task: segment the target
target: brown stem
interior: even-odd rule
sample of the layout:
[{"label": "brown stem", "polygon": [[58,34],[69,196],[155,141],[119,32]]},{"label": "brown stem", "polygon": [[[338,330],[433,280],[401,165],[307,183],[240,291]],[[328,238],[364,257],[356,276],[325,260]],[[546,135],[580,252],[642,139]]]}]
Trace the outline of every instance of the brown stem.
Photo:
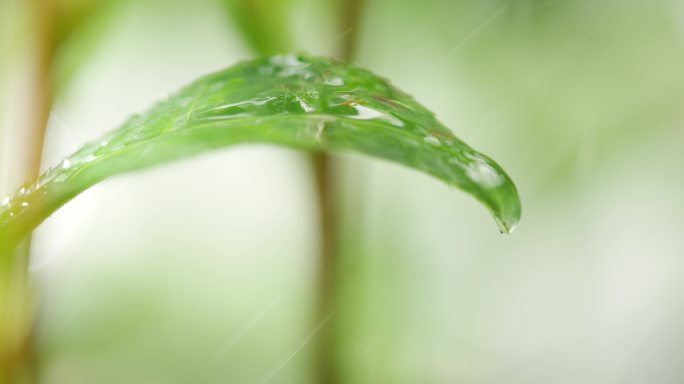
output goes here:
[{"label": "brown stem", "polygon": [[[334,164],[329,155],[321,152],[312,155],[319,204],[320,236],[321,240],[319,258],[317,318],[322,319],[329,317],[333,320],[336,305],[337,291],[336,267],[338,223],[335,190]],[[335,335],[335,322],[331,321],[328,326],[322,329],[318,339],[317,358],[317,383],[335,384],[339,382],[338,376]]]},{"label": "brown stem", "polygon": [[55,16],[56,12],[54,0],[33,0],[31,4],[36,30],[36,51],[35,55],[36,59],[32,93],[30,101],[32,108],[28,129],[28,144],[25,150],[26,161],[25,172],[26,180],[32,180],[39,176],[42,157],[45,133],[50,112],[53,102],[52,71],[56,47],[56,24]]},{"label": "brown stem", "polygon": [[344,33],[344,37],[341,41],[341,45],[339,49],[339,59],[347,62],[352,60],[356,52],[358,40],[360,20],[365,0],[339,0],[340,24],[340,31]]},{"label": "brown stem", "polygon": [[29,384],[35,382],[34,356],[31,341],[33,312],[28,271],[28,248],[27,243],[23,243],[9,255],[5,254],[0,250],[0,296],[0,383],[15,384]]},{"label": "brown stem", "polygon": [[[31,384],[37,382],[35,358],[33,347],[34,312],[31,285],[28,273],[28,264],[30,252],[30,239],[26,239],[22,244],[13,250],[0,249],[2,263],[0,267],[0,329],[0,382],[10,384]],[[35,30],[34,74],[30,88],[30,97],[27,101],[32,107],[27,126],[23,132],[16,132],[19,137],[23,136],[21,142],[26,143],[21,150],[18,158],[12,159],[20,169],[22,180],[29,181],[39,177],[46,126],[53,101],[52,78],[52,69],[56,46],[55,33],[56,11],[53,0],[32,0],[28,5],[32,15]]]}]

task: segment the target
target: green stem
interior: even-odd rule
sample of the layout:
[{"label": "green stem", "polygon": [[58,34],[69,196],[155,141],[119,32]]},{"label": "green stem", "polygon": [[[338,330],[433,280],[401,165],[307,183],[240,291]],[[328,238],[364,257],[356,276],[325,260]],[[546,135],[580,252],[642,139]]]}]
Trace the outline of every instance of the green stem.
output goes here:
[{"label": "green stem", "polygon": [[[336,162],[331,156],[325,153],[317,153],[312,155],[312,159],[318,194],[321,239],[319,255],[319,268],[317,312],[318,319],[325,319],[336,312],[340,286],[338,279],[340,275],[339,271],[340,255],[339,226],[340,222],[338,189],[337,185]],[[317,384],[337,384],[342,381],[338,355],[339,347],[338,327],[333,314],[329,326],[322,330],[318,340],[317,359]],[[359,23],[364,0],[338,0],[341,15],[339,29],[344,36],[339,49],[339,60],[350,62],[356,50]]]}]

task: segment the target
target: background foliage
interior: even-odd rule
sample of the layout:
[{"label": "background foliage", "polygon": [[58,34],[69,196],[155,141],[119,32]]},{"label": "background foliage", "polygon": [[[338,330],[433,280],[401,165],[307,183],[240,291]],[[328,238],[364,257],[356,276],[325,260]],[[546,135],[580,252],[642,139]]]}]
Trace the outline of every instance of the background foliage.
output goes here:
[{"label": "background foliage", "polygon": [[[344,299],[339,316],[344,319],[342,360],[346,381],[354,383],[577,383],[679,383],[684,377],[684,347],[682,294],[684,190],[682,143],[684,139],[684,10],[677,0],[587,1],[407,1],[369,0],[359,35],[358,63],[384,75],[422,102],[462,139],[496,158],[517,182],[525,207],[525,220],[512,237],[501,237],[475,202],[423,175],[386,163],[353,156],[343,156],[346,223]],[[307,382],[311,375],[311,333],[319,324],[312,317],[316,223],[310,182],[302,155],[285,150],[257,146],[217,153],[104,183],[85,193],[45,223],[36,234],[32,270],[43,292],[39,342],[45,383]],[[109,22],[56,100],[50,119],[44,164],[54,163],[87,141],[118,125],[129,115],[200,75],[253,56],[219,3],[211,0],[187,1],[118,2],[105,18]],[[0,62],[1,158],[10,156],[8,132],[26,105],[23,75],[28,52],[21,39],[31,27],[20,0],[0,2],[2,36]],[[325,1],[293,0],[289,17],[294,48],[329,56],[340,36],[335,26],[336,9]],[[2,185],[15,186],[9,170],[1,169]]]}]

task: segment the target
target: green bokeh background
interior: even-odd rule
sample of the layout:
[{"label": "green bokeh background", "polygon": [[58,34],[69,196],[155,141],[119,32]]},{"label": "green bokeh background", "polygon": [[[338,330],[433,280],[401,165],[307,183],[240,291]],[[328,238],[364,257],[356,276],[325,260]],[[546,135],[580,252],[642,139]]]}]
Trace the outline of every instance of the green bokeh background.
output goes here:
[{"label": "green bokeh background", "polygon": [[[341,156],[345,236],[340,307],[335,315],[342,340],[340,354],[345,383],[680,383],[684,378],[684,169],[684,7],[679,0],[421,1],[369,0],[360,27],[357,63],[385,77],[432,110],[465,141],[496,159],[516,182],[523,201],[523,219],[512,236],[501,236],[485,210],[464,194],[422,174],[394,165],[357,156]],[[312,383],[315,330],[322,320],[315,317],[317,226],[313,188],[304,154],[265,146],[245,146],[106,181],[76,198],[39,228],[34,239],[32,273],[41,290],[38,345],[44,383]],[[180,1],[121,1],[91,11],[82,27],[73,31],[60,59],[64,81],[50,118],[44,164],[49,165],[200,75],[254,56],[219,1]],[[24,37],[31,29],[21,0],[6,0],[0,3],[0,181],[11,190],[11,133],[30,102],[25,96],[25,69],[30,53]],[[292,0],[289,31],[297,49],[316,55],[333,55],[341,36],[336,24],[337,10],[327,1]]]}]

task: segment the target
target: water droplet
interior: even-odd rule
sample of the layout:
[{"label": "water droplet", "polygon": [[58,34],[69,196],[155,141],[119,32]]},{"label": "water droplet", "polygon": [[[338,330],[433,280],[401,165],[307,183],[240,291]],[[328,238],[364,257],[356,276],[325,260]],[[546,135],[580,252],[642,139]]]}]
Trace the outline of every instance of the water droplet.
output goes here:
[{"label": "water droplet", "polygon": [[293,76],[300,76],[304,79],[308,79],[314,75],[305,69],[311,64],[301,60],[299,56],[295,54],[287,54],[285,55],[272,56],[269,61],[275,67],[273,71],[279,77],[283,78]]},{"label": "water droplet", "polygon": [[[504,178],[497,169],[496,169],[486,160],[478,155],[465,152],[465,156],[472,161],[467,164],[467,165],[465,170],[468,176],[477,183],[489,188],[493,188],[499,186],[504,182]],[[458,158],[453,160],[461,162]]]},{"label": "water droplet", "polygon": [[10,201],[10,197],[8,196],[7,196],[2,199],[1,204],[2,206],[6,206],[8,205]]},{"label": "water droplet", "polygon": [[429,144],[437,146],[440,146],[441,144],[440,140],[437,137],[429,135],[425,137],[424,136],[424,141]]},{"label": "water droplet", "polygon": [[494,219],[501,233],[504,234],[508,235],[512,233],[516,228],[518,223],[514,223],[510,225],[506,224],[503,220],[496,216],[494,216]]},{"label": "water droplet", "polygon": [[324,82],[325,84],[333,86],[343,86],[344,84],[344,80],[340,77],[333,77],[331,78],[327,78]]},{"label": "water droplet", "polygon": [[63,162],[62,166],[65,170],[66,169],[70,168],[71,164],[70,160],[69,159],[65,159]]},{"label": "water droplet", "polygon": [[[277,96],[257,97],[252,99],[233,102],[212,107],[199,114],[200,119],[213,121],[247,117],[271,116],[275,113],[281,113],[293,107],[289,104],[293,103],[306,113],[311,113],[316,111],[315,104],[310,103],[310,99],[305,96],[292,95],[282,96]],[[307,92],[307,96],[311,96],[315,101],[319,96],[318,92]],[[276,103],[270,104],[275,101]],[[270,105],[267,107],[263,106]]]},{"label": "water droplet", "polygon": [[315,108],[306,103],[303,99],[298,96],[296,96],[296,98],[299,104],[306,113],[314,112],[315,110]]},{"label": "water droplet", "polygon": [[348,115],[349,118],[360,120],[373,120],[377,119],[386,121],[396,126],[403,127],[404,125],[402,121],[393,116],[366,106],[354,103],[349,104],[355,109],[356,113],[355,115]]},{"label": "water droplet", "polygon": [[243,106],[262,106],[278,98],[270,96],[268,97],[257,98],[230,103],[217,106],[207,110],[207,112],[213,112],[220,111],[225,114],[226,113],[230,114],[230,109],[236,109],[235,113],[244,112]]},{"label": "water droplet", "polygon": [[21,205],[23,207],[28,207],[29,205],[30,204],[26,202],[22,202]]}]

